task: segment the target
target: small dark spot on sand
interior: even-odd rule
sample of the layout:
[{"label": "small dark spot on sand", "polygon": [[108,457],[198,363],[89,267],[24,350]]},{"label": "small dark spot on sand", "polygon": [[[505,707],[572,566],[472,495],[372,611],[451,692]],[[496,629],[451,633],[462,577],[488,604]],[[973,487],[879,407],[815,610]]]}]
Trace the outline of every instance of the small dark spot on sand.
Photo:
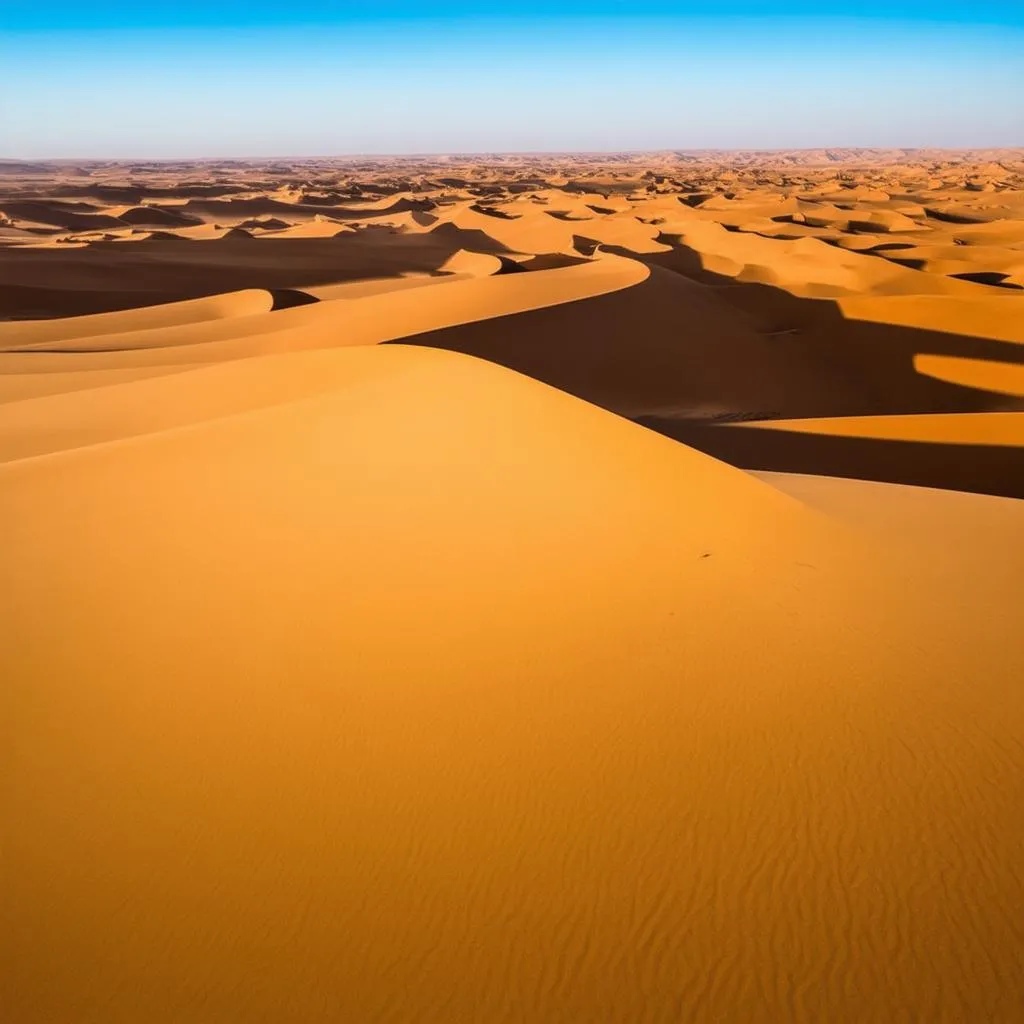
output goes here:
[{"label": "small dark spot on sand", "polygon": [[705,559],[711,557],[711,552],[707,552],[699,556],[703,559]]}]

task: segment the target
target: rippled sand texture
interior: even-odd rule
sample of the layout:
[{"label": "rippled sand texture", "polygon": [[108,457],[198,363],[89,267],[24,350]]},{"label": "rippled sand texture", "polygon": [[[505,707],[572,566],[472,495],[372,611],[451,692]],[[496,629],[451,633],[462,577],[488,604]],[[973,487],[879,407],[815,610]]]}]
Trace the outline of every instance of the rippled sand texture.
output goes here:
[{"label": "rippled sand texture", "polygon": [[1022,375],[1024,211],[1020,154],[856,153],[507,158],[132,167],[0,165],[0,580],[3,788],[3,1018],[18,1022],[425,1021],[1013,1021],[1024,1019],[1024,387]]}]

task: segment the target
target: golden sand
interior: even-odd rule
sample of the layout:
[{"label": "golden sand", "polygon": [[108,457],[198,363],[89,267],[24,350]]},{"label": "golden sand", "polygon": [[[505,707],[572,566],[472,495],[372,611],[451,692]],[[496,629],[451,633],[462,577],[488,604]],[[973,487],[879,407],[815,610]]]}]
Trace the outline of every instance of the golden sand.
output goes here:
[{"label": "golden sand", "polygon": [[[801,157],[504,160],[296,164],[293,172],[197,166],[7,175],[0,211],[0,475],[3,801],[3,1017],[19,1024],[110,1022],[1017,1021],[1024,1007],[1024,632],[1024,486],[1019,289],[982,275],[1010,275],[1023,248],[1020,155]],[[908,248],[858,248],[873,231]],[[984,166],[992,191],[966,189]]]}]

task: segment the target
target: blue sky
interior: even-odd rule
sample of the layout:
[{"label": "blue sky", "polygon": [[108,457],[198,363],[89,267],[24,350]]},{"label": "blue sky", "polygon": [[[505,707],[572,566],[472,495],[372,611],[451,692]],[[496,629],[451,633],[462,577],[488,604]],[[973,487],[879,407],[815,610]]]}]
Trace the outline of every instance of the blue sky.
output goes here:
[{"label": "blue sky", "polygon": [[293,5],[273,0],[113,0],[92,4],[79,0],[41,0],[35,3],[0,0],[0,23],[13,30],[100,29],[135,27],[277,25],[426,20],[457,17],[504,17],[535,18],[551,15],[562,17],[666,16],[679,18],[696,16],[720,18],[793,16],[797,17],[852,16],[898,20],[1024,25],[1024,8],[1018,0],[836,0],[830,3],[819,0],[508,0],[504,4],[465,0],[446,0],[442,3],[426,3],[413,0],[382,0],[377,5],[349,0],[309,0]]},{"label": "blue sky", "polygon": [[1024,146],[1024,1],[900,0],[823,4],[797,0],[602,0],[521,0],[514,4],[393,2],[372,5],[310,0],[297,6],[253,0],[77,3],[0,1],[0,157],[128,157],[151,158],[369,153],[858,146]]}]

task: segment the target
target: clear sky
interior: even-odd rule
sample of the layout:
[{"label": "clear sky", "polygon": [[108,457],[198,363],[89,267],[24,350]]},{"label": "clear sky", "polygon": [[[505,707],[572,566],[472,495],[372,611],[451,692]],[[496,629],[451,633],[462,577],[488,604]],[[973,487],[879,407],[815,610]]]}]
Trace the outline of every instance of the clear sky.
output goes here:
[{"label": "clear sky", "polygon": [[150,158],[378,153],[862,146],[1024,146],[1024,0],[837,0],[826,4],[798,0],[513,0],[503,3],[313,0],[178,0],[171,2],[0,0],[0,157]]}]

